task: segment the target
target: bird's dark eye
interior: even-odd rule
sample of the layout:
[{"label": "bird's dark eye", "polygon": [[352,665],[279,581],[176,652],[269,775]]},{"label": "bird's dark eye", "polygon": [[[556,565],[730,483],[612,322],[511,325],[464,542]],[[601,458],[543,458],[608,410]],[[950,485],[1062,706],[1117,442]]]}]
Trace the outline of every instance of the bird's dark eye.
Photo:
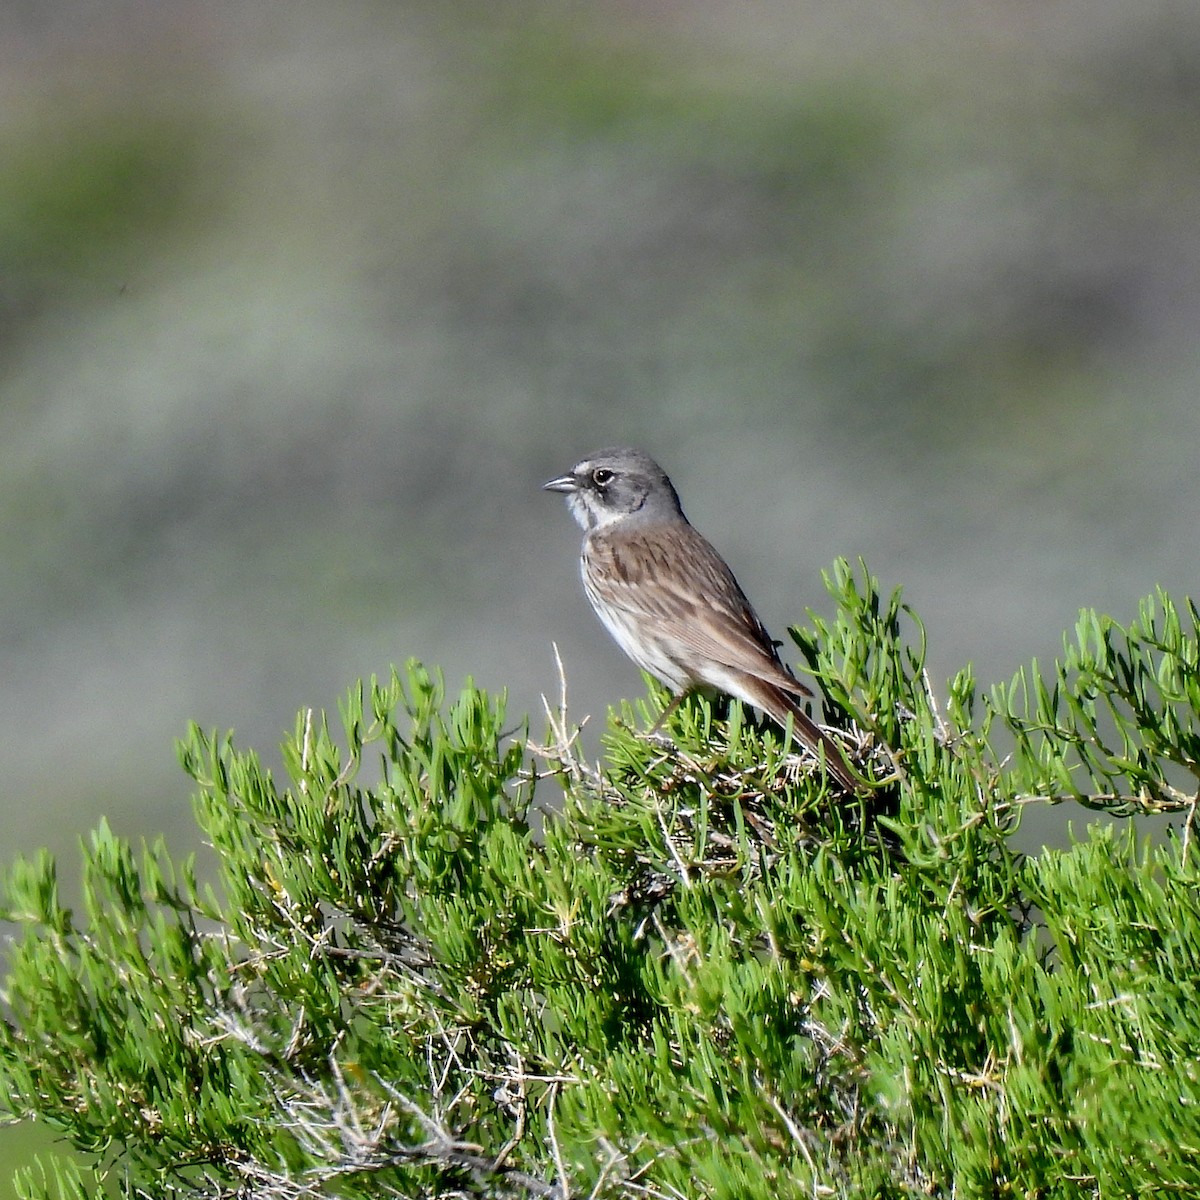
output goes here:
[{"label": "bird's dark eye", "polygon": [[614,472],[607,468],[596,468],[592,474],[592,482],[599,488],[603,488],[609,484],[614,477]]}]

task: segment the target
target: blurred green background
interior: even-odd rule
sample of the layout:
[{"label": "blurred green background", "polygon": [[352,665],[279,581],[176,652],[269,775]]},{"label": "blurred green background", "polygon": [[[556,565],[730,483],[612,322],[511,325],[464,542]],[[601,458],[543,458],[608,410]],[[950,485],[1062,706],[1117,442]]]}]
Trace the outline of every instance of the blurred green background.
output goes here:
[{"label": "blurred green background", "polygon": [[[972,660],[985,684],[1054,654],[1082,604],[1126,620],[1157,583],[1182,596],[1194,589],[1200,304],[1200,8],[1188,2],[918,3],[905,0],[611,0],[485,3],[282,0],[11,0],[0,11],[0,834],[4,860],[49,844],[73,879],[76,840],[104,814],[125,835],[164,833],[180,852],[199,845],[172,742],[192,718],[270,754],[301,706],[332,707],[350,682],[412,655],[510,694],[515,714],[557,689],[551,641],[563,650],[576,719],[641,690],[641,680],[594,620],[577,583],[575,525],[539,484],[597,445],[628,441],[655,453],[673,476],[693,521],[722,549],[777,637],[811,605],[828,611],[818,572],[837,555],[864,556],[887,588],[899,583],[928,626],[935,682]],[[1062,837],[1063,809],[1026,836]],[[27,1156],[25,1134],[9,1134],[0,1149]]]}]

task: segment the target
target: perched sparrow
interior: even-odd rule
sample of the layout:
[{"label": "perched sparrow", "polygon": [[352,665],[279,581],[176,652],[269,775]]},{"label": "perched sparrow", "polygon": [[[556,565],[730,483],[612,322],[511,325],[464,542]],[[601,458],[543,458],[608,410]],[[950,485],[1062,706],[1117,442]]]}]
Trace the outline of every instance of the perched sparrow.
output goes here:
[{"label": "perched sparrow", "polygon": [[606,449],[584,458],[568,473],[544,483],[544,489],[565,494],[569,508],[584,530],[581,569],[585,591],[598,616],[629,658],[675,692],[675,698],[654,727],[658,728],[686,693],[697,689],[731,694],[760,709],[784,727],[791,717],[795,737],[814,751],[823,751],[827,770],[847,793],[859,787],[838,745],[801,709],[798,697],[812,694],[785,670],[769,636],[724,560],[684,516],[676,491],[662,468],[646,454],[631,448]]}]

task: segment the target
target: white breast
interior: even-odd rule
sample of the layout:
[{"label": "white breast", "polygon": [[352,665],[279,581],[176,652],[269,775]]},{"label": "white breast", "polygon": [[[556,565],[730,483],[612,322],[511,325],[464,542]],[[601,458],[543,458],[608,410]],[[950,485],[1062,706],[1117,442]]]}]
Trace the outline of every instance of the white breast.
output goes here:
[{"label": "white breast", "polygon": [[675,693],[688,690],[696,685],[707,681],[694,677],[670,651],[668,643],[656,631],[651,620],[608,605],[596,590],[591,587],[585,563],[581,560],[581,572],[585,591],[596,613],[613,638],[633,662],[662,682]]}]

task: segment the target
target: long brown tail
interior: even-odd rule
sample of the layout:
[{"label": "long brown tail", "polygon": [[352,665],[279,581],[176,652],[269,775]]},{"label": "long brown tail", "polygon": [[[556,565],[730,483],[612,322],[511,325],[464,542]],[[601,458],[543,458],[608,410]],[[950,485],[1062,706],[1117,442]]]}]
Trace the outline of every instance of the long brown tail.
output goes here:
[{"label": "long brown tail", "polygon": [[794,698],[775,686],[760,679],[747,679],[747,690],[753,703],[764,711],[781,726],[786,727],[788,715],[792,717],[794,737],[815,752],[823,751],[826,770],[836,781],[847,795],[853,795],[864,787],[849,767],[846,752],[810,718]]}]

